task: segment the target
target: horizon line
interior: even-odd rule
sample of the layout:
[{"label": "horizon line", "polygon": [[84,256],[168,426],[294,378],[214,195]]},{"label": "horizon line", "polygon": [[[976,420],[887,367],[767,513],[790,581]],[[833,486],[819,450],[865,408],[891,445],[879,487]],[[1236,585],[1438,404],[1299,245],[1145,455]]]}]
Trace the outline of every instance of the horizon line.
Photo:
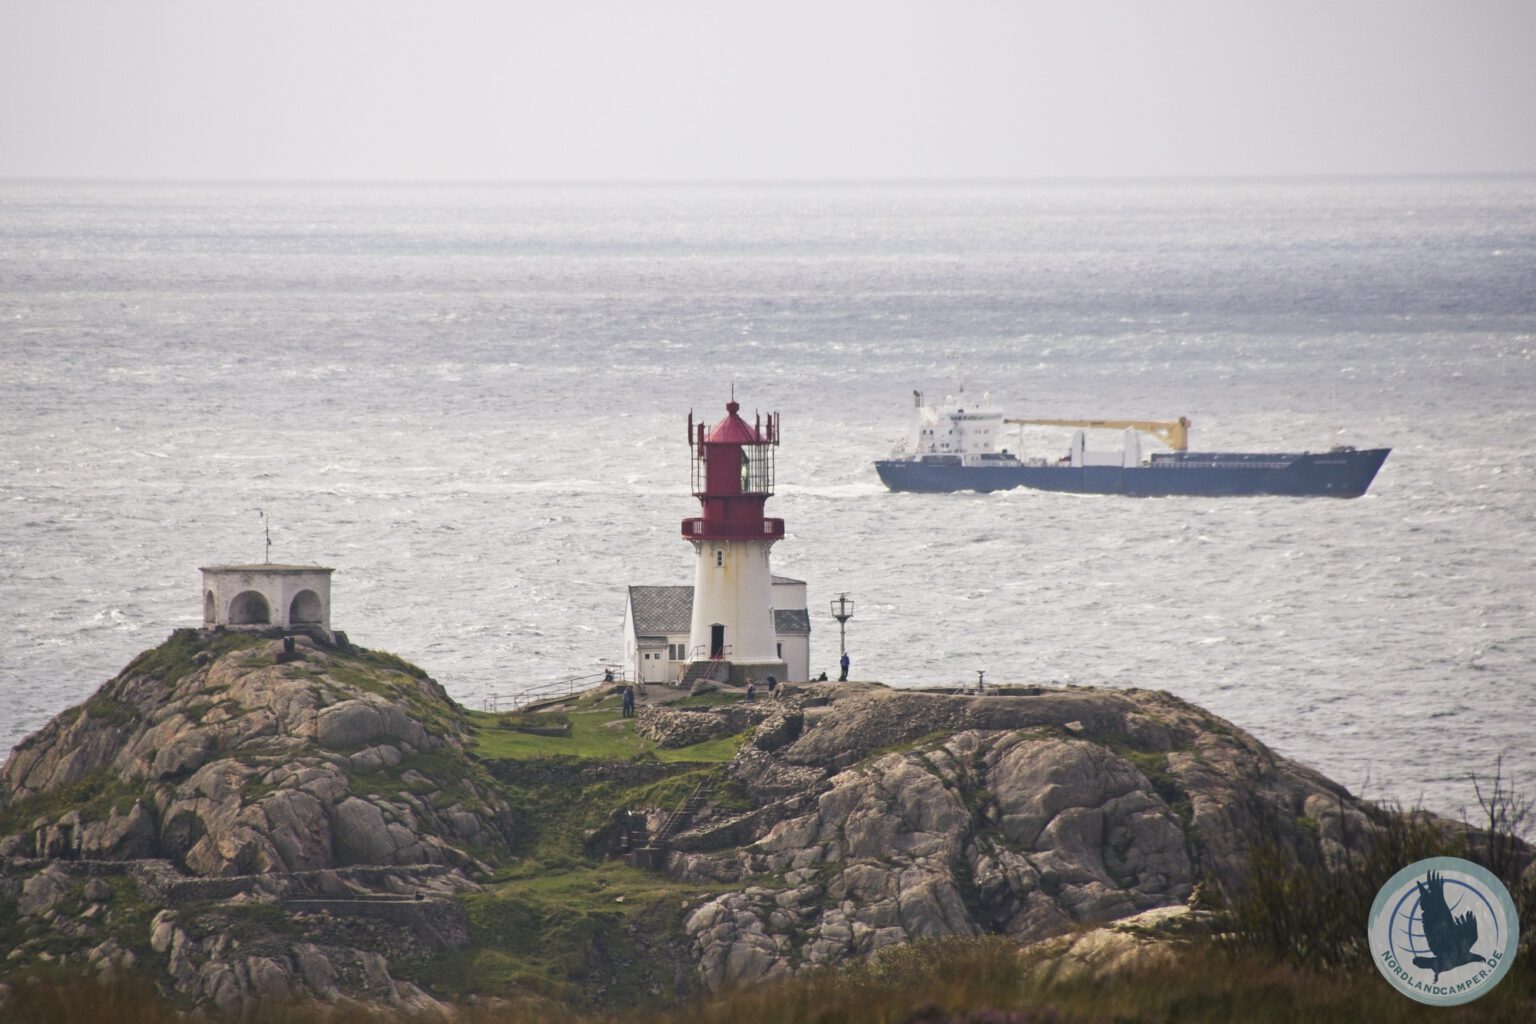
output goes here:
[{"label": "horizon line", "polygon": [[1441,171],[1346,173],[1252,173],[1234,174],[974,176],[841,177],[687,178],[658,177],[498,178],[474,177],[421,178],[347,177],[78,176],[0,175],[0,185],[93,185],[116,186],[168,185],[229,186],[512,187],[763,187],[828,186],[861,187],[875,186],[1126,185],[1243,183],[1320,183],[1380,181],[1478,180],[1504,180],[1536,177],[1535,169],[1512,171]]}]

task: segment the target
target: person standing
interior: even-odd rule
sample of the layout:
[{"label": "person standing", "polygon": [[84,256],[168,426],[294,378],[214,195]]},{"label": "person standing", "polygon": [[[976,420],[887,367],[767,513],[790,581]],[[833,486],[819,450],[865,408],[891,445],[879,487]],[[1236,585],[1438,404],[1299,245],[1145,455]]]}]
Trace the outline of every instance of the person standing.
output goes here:
[{"label": "person standing", "polygon": [[841,671],[839,681],[847,681],[850,664],[850,659],[846,651],[841,655],[839,664]]},{"label": "person standing", "polygon": [[622,692],[622,717],[627,718],[634,716],[635,698],[633,687],[629,685],[625,685]]},{"label": "person standing", "polygon": [[751,702],[755,700],[756,688],[755,680],[749,678],[745,698],[747,702]]}]

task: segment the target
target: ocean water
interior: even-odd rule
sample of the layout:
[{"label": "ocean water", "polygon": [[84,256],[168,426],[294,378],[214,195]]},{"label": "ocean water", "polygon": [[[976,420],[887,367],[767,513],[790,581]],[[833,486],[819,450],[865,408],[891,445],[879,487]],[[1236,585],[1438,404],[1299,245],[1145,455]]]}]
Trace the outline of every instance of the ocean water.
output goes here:
[{"label": "ocean water", "polygon": [[[198,566],[263,558],[261,508],[271,520],[273,560],[334,565],[334,626],[421,664],[468,706],[618,660],[626,585],[692,582],[685,416],[716,419],[733,388],[746,410],[781,411],[784,437],[771,513],[787,519],[774,570],[810,583],[813,667],[835,668],[838,632],[826,604],[844,590],[857,602],[847,633],[855,676],[901,685],[995,681],[1162,688],[1203,705],[1357,791],[1453,813],[1473,803],[1471,778],[1496,766],[1535,789],[1536,601],[1536,179],[1128,184],[429,187],[0,184],[0,749],[87,697],[136,653],[200,618]],[[1298,451],[1340,443],[1394,448],[1370,494],[1356,501],[886,493],[871,468],[905,433],[913,388],[938,396],[963,384],[1012,416],[1192,418],[1197,448]],[[1029,453],[1065,451],[1065,430],[1025,436]]]}]

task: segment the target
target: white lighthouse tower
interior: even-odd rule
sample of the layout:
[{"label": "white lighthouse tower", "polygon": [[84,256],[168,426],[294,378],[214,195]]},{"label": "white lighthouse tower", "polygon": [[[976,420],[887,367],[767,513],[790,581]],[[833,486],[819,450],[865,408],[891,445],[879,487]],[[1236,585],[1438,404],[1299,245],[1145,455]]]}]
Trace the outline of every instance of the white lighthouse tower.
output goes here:
[{"label": "white lighthouse tower", "polygon": [[690,411],[688,429],[692,466],[692,491],[701,503],[701,516],[682,521],[682,536],[694,544],[697,556],[688,661],[728,665],[732,683],[773,674],[786,678],[786,663],[777,650],[769,556],[771,545],[784,536],[784,520],[764,517],[764,506],[774,487],[774,450],[780,439],[777,413],[751,426],[738,415],[740,406],[733,400],[726,405],[727,415],[712,428],[694,424]]}]

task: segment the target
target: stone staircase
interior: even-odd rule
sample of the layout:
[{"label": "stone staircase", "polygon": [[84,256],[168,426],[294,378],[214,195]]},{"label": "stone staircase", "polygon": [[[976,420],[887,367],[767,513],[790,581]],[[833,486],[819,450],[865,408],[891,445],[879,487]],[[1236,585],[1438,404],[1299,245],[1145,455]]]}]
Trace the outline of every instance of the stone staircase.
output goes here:
[{"label": "stone staircase", "polygon": [[664,843],[672,836],[681,831],[708,802],[716,787],[716,779],[709,777],[699,783],[681,807],[671,812],[652,838],[652,843]]},{"label": "stone staircase", "polygon": [[665,866],[667,841],[686,827],[697,813],[705,807],[714,793],[717,783],[715,777],[707,777],[698,784],[681,806],[670,813],[654,834],[649,837],[644,846],[636,847],[629,852],[627,859],[634,866],[647,869],[658,870]]},{"label": "stone staircase", "polygon": [[689,662],[679,682],[679,688],[690,689],[695,682],[702,680],[717,682],[730,679],[731,663],[719,658]]}]

